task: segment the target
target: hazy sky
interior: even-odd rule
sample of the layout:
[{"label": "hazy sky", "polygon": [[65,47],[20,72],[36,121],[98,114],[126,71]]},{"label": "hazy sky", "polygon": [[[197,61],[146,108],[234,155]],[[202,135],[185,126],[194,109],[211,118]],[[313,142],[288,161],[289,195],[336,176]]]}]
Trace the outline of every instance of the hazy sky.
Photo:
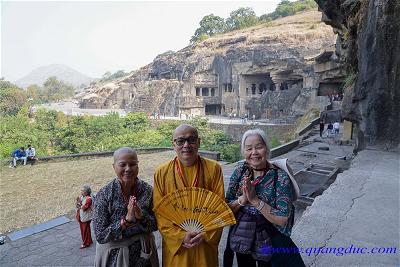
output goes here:
[{"label": "hazy sky", "polygon": [[51,64],[64,64],[92,77],[100,77],[107,71],[114,72],[118,70],[132,71],[151,62],[157,55],[168,50],[178,51],[188,45],[191,37],[199,26],[199,22],[204,16],[212,13],[226,19],[230,12],[242,7],[252,7],[258,16],[273,11],[280,0],[268,1],[222,1],[218,2],[210,1],[125,1],[121,2],[75,1],[64,2],[56,1],[37,2],[1,1],[1,76],[7,80],[14,81],[26,75],[35,68]]}]

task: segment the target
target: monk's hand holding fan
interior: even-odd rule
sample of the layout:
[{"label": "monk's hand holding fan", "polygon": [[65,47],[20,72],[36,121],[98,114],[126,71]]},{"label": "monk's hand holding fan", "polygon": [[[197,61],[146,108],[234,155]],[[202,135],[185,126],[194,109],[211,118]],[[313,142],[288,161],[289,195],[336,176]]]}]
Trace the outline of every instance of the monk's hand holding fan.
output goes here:
[{"label": "monk's hand holding fan", "polygon": [[235,224],[236,222],[233,212],[223,199],[216,194],[206,189],[195,187],[185,187],[185,188],[177,190],[169,194],[165,195],[154,209],[155,212],[164,217],[187,232],[183,244],[186,247],[192,247],[203,241],[204,237],[203,233],[212,230]]},{"label": "monk's hand holding fan", "polygon": [[190,248],[194,247],[198,245],[204,240],[204,236],[203,233],[191,232],[186,232],[182,245],[186,248]]}]

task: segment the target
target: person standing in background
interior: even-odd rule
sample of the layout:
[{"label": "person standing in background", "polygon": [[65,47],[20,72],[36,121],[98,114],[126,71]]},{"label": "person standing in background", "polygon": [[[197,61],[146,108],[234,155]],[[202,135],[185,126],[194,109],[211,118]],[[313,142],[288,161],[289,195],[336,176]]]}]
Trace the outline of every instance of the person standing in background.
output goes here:
[{"label": "person standing in background", "polygon": [[333,128],[335,136],[339,134],[340,127],[340,123],[337,121],[333,124]]},{"label": "person standing in background", "polygon": [[329,121],[327,128],[327,136],[330,137],[332,135],[333,131],[333,124],[330,122]]},{"label": "person standing in background", "polygon": [[78,196],[76,200],[76,206],[77,210],[76,214],[76,218],[80,226],[80,229],[82,241],[80,248],[81,249],[88,247],[93,243],[91,236],[91,231],[90,224],[93,217],[93,211],[91,193],[91,189],[88,185],[84,185],[81,190],[81,196]]},{"label": "person standing in background", "polygon": [[323,120],[320,120],[319,127],[320,125],[320,137],[322,137],[322,133],[323,135],[325,125]]}]

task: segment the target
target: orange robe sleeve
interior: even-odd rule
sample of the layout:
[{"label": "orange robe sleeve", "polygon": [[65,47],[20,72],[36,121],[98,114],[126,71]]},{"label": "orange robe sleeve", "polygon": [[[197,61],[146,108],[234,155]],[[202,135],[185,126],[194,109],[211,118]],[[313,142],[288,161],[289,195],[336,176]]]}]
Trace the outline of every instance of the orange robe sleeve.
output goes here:
[{"label": "orange robe sleeve", "polygon": [[[156,213],[157,222],[158,228],[164,240],[167,240],[169,249],[171,254],[175,255],[180,248],[185,235],[185,231],[180,228]],[[167,179],[171,179],[168,176],[169,168],[167,164],[166,168],[159,168],[156,172],[154,176],[154,188],[153,193],[154,207],[156,207],[163,197],[167,194],[171,192],[171,186],[168,186],[169,183],[164,180]]]},{"label": "orange robe sleeve", "polygon": [[[208,189],[211,191],[215,193],[220,196],[223,201],[224,199],[224,188],[223,175],[222,170],[219,164],[215,163],[215,167],[213,168],[212,169],[211,180],[211,184],[212,190]],[[205,237],[207,243],[218,246],[222,234],[223,228],[218,228],[220,229],[214,229],[216,230],[206,232]]]}]

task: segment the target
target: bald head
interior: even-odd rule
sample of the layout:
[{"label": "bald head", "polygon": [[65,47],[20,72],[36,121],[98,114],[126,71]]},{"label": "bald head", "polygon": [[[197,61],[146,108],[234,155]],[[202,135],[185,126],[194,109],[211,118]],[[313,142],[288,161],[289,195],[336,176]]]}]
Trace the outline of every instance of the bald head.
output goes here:
[{"label": "bald head", "polygon": [[196,161],[198,157],[198,150],[200,146],[200,138],[198,137],[198,133],[197,129],[190,125],[186,124],[182,124],[175,129],[173,137],[173,146],[179,160],[184,166],[192,166]]},{"label": "bald head", "polygon": [[127,154],[132,155],[137,158],[137,154],[135,150],[129,147],[123,147],[116,150],[113,155],[114,159],[114,163],[123,155]]},{"label": "bald head", "polygon": [[188,124],[180,124],[175,130],[173,134],[173,139],[177,138],[181,133],[186,132],[191,132],[193,136],[198,137],[198,133],[197,129],[192,126]]},{"label": "bald head", "polygon": [[122,147],[114,152],[114,160],[113,167],[116,174],[118,178],[122,183],[122,187],[128,186],[128,187],[135,183],[139,170],[137,154],[135,150],[129,147]]}]

